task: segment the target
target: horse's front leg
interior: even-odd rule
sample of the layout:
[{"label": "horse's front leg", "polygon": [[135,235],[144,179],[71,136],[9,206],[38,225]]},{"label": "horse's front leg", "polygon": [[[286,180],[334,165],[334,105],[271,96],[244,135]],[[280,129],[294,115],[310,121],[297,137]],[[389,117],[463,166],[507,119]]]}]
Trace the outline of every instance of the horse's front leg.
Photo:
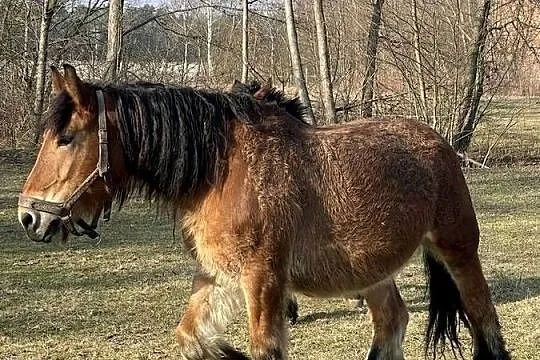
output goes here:
[{"label": "horse's front leg", "polygon": [[286,280],[283,269],[277,269],[270,259],[262,262],[246,267],[242,275],[241,284],[246,299],[248,314],[252,360],[283,360],[287,358],[287,328],[285,324],[285,304],[287,300]]},{"label": "horse's front leg", "polygon": [[179,345],[182,358],[186,360],[248,360],[246,356],[234,349],[219,337],[225,329],[227,323],[242,305],[242,294],[237,284],[232,281],[222,281],[216,282],[216,278],[208,276],[201,272],[197,272],[194,277],[192,291],[187,308],[176,330],[176,337]]}]

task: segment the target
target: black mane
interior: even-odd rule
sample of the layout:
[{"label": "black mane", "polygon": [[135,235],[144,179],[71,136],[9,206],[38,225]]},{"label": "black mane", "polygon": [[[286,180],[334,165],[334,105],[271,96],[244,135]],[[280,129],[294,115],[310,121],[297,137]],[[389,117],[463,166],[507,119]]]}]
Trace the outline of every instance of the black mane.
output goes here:
[{"label": "black mane", "polygon": [[[307,107],[302,103],[298,97],[290,98],[286,96],[283,92],[278,90],[275,88],[271,88],[265,95],[264,100],[265,102],[276,103],[279,107],[284,109],[288,113],[305,124],[310,125],[307,115]],[[253,96],[256,92],[260,90],[262,86],[258,81],[252,80],[251,82],[246,84],[236,81],[233,85],[232,92],[236,94],[249,94]]]},{"label": "black mane", "polygon": [[255,125],[262,121],[260,104],[247,94],[229,94],[147,83],[118,86],[107,86],[103,88],[105,95],[115,100],[116,114],[126,167],[131,179],[125,188],[118,190],[117,196],[121,204],[132,192],[143,193],[149,198],[157,198],[167,201],[181,199],[187,194],[193,194],[208,185],[215,184],[223,170],[226,162],[231,120],[235,118],[247,124]]}]

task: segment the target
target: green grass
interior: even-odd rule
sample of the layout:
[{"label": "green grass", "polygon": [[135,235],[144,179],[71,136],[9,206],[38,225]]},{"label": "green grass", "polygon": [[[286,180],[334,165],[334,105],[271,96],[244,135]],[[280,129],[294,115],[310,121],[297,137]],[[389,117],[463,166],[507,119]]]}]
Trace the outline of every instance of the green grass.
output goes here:
[{"label": "green grass", "polygon": [[[28,156],[14,152],[0,155],[0,359],[168,359],[180,357],[174,342],[173,331],[187,302],[193,265],[185,254],[180,241],[173,236],[173,227],[141,201],[133,202],[121,212],[114,212],[111,222],[103,226],[103,237],[100,243],[75,239],[64,245],[38,245],[26,239],[16,219],[16,198],[29,168]],[[475,202],[482,231],[481,255],[485,272],[491,287],[508,345],[516,359],[540,359],[540,328],[537,323],[540,310],[540,253],[539,234],[540,186],[537,167],[470,170],[466,173]],[[298,324],[290,328],[290,359],[362,359],[370,343],[371,326],[368,314],[350,309],[346,301],[339,299],[314,299],[300,297],[300,318]],[[398,284],[409,307],[411,316],[405,343],[406,358],[422,359],[426,309],[422,268],[415,257],[398,276]],[[241,313],[229,328],[227,336],[234,345],[247,350],[247,335],[245,313]],[[463,330],[463,339],[469,347],[468,334]],[[466,358],[470,358],[467,347]]]}]

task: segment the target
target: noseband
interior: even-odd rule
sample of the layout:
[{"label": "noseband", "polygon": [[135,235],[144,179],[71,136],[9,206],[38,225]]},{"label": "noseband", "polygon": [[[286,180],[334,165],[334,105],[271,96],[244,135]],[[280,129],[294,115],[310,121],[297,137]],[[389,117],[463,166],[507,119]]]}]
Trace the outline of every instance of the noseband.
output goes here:
[{"label": "noseband", "polygon": [[103,218],[106,222],[110,219],[111,207],[112,203],[110,199],[106,200],[102,208],[95,213],[91,223],[89,224],[82,219],[77,220],[76,223],[83,230],[79,231],[76,227],[72,217],[72,209],[78,200],[98,178],[102,178],[107,187],[108,181],[109,164],[108,153],[108,146],[107,127],[105,105],[103,92],[100,90],[96,91],[99,112],[98,119],[99,156],[97,166],[88,177],[76,189],[65,201],[61,203],[48,201],[31,197],[20,195],[18,205],[21,207],[51,214],[58,216],[69,232],[77,236],[81,236],[86,235],[93,239],[100,235],[96,230],[101,213],[103,209]]}]

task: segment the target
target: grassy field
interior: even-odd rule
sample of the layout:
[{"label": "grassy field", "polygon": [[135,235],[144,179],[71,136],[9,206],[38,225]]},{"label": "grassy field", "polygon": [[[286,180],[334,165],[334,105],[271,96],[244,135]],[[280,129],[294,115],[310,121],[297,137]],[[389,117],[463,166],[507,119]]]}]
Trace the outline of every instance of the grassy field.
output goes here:
[{"label": "grassy field", "polygon": [[524,97],[510,98],[494,98],[489,109],[476,128],[470,150],[470,156],[480,162],[486,161],[487,165],[500,164],[533,164],[540,165],[540,98],[528,98]]},{"label": "grassy field", "polygon": [[[16,219],[16,198],[30,165],[27,156],[16,153],[1,153],[0,161],[0,359],[163,359],[180,358],[174,342],[173,332],[188,298],[192,265],[170,225],[142,202],[133,202],[103,227],[103,237],[100,242],[73,240],[67,244],[38,245],[26,239]],[[540,359],[540,243],[539,229],[540,193],[539,167],[522,167],[475,170],[466,173],[474,199],[482,231],[481,256],[509,347],[516,359]],[[300,297],[300,318],[298,324],[290,328],[290,359],[363,359],[370,341],[371,325],[367,313],[350,309],[347,302],[339,299],[312,299]],[[426,310],[422,269],[418,258],[414,258],[399,275],[398,284],[409,307],[411,316],[405,343],[406,358],[422,359]],[[247,349],[247,336],[245,314],[239,315],[226,334],[232,343],[242,349]],[[467,348],[465,357],[470,359],[468,333],[461,331]]]}]

